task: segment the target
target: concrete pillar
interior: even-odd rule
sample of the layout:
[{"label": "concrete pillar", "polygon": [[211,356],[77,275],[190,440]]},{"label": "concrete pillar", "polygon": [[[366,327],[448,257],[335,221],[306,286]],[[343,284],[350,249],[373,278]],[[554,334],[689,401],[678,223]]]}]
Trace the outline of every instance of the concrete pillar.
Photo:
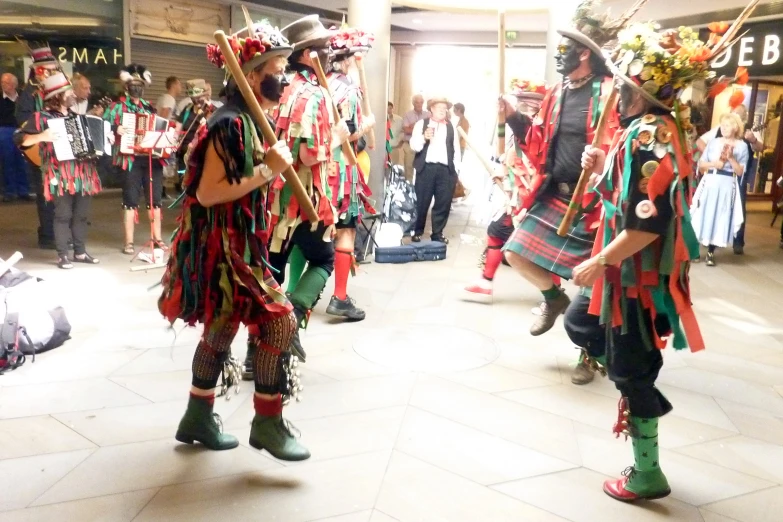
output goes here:
[{"label": "concrete pillar", "polygon": [[551,85],[560,81],[562,77],[556,72],[554,58],[557,52],[557,47],[561,37],[556,31],[558,29],[571,27],[571,24],[575,11],[581,0],[558,0],[555,7],[555,2],[551,2],[548,14],[547,43],[546,52],[546,69],[545,78],[547,83]]},{"label": "concrete pillar", "polygon": [[374,150],[368,150],[371,160],[371,169],[369,184],[376,202],[376,209],[381,210],[383,198],[383,181],[385,166],[386,150],[385,146],[389,75],[391,16],[391,0],[349,0],[348,11],[348,25],[374,34],[375,39],[372,49],[365,58],[364,63],[372,111],[376,119],[375,133],[376,139],[376,146]]}]

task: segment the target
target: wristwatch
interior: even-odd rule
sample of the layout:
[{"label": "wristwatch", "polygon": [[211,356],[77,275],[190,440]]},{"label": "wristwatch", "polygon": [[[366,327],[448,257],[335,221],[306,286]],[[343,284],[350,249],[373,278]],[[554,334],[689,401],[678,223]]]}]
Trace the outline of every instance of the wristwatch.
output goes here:
[{"label": "wristwatch", "polygon": [[602,253],[600,253],[597,257],[598,262],[600,266],[606,267],[608,264],[607,260],[604,254]]}]

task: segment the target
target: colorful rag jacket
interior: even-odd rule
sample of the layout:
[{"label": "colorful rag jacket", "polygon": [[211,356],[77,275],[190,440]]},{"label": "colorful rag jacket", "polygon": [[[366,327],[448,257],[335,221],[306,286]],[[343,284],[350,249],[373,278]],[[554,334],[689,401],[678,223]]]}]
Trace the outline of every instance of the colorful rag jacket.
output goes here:
[{"label": "colorful rag jacket", "polygon": [[699,257],[698,241],[692,228],[689,210],[691,197],[688,177],[691,167],[691,155],[679,126],[671,116],[660,111],[635,119],[628,127],[617,132],[607,157],[602,189],[595,188],[594,194],[602,194],[602,214],[593,251],[595,256],[627,228],[657,233],[658,239],[634,255],[623,261],[619,267],[607,267],[604,278],[598,279],[593,288],[589,312],[600,317],[601,324],[627,329],[629,298],[648,311],[653,325],[661,314],[667,319],[671,332],[661,332],[645,323],[644,314],[637,314],[644,342],[648,349],[665,349],[667,333],[673,334],[673,345],[676,350],[690,347],[692,351],[704,350],[704,342],[692,307],[689,279],[690,261]]},{"label": "colorful rag jacket", "polygon": [[[562,81],[548,89],[540,109],[528,133],[523,150],[536,170],[531,189],[522,202],[522,208],[530,208],[536,199],[546,192],[550,177],[546,170],[551,150],[550,146],[557,134],[560,122],[560,111],[564,86]],[[612,77],[595,77],[592,81],[592,96],[586,118],[587,145],[592,142],[599,120],[613,85]],[[583,210],[587,210],[587,218],[588,228],[596,228],[600,214],[600,207],[594,194],[586,192],[582,204]],[[620,126],[620,118],[615,105],[609,114],[604,137],[601,141],[601,148],[608,151],[608,144],[612,137]]]},{"label": "colorful rag jacket", "polygon": [[531,199],[532,182],[535,176],[536,170],[523,151],[524,147],[523,141],[514,136],[507,140],[506,151],[503,161],[504,171],[506,175],[503,183],[505,191],[511,194],[509,207],[510,215],[515,216],[528,209],[522,205],[527,201]]},{"label": "colorful rag jacket", "polygon": [[[278,111],[276,135],[285,141],[291,150],[294,161],[293,166],[312,201],[321,221],[331,230],[336,221],[336,211],[333,205],[333,191],[329,181],[329,166],[332,160],[331,137],[333,118],[330,108],[332,101],[326,89],[319,86],[313,70],[305,69],[296,72],[284,93]],[[289,184],[280,177],[272,185],[272,201],[270,207],[273,231],[270,246],[270,252],[280,252],[283,244],[290,236],[294,229],[303,221],[300,207]],[[318,162],[310,167],[301,162],[300,150],[303,146],[317,157]]]},{"label": "colorful rag jacket", "polygon": [[203,173],[205,156],[210,144],[214,146],[223,163],[229,183],[239,183],[243,178],[252,177],[254,165],[261,160],[260,133],[239,101],[230,102],[216,112],[206,125],[200,127],[192,144],[187,171],[183,183],[182,210],[171,246],[171,253],[162,281],[163,291],[159,301],[159,312],[172,323],[179,318],[191,326],[197,323],[230,322],[257,325],[289,312],[292,308],[273,276],[268,261],[269,230],[266,213],[266,192],[258,188],[237,200],[207,208],[200,204],[196,195]]},{"label": "colorful rag jacket", "polygon": [[[82,159],[59,161],[56,156],[53,143],[49,142],[42,142],[35,146],[39,147],[44,196],[47,201],[52,201],[56,197],[67,194],[94,195],[101,191],[101,183],[98,173],[95,159]],[[39,111],[34,113],[32,117],[18,132],[22,135],[29,135],[40,134],[46,130],[50,119],[67,117],[68,115],[50,111]]]},{"label": "colorful rag jacket", "polygon": [[136,155],[128,155],[120,152],[121,142],[121,136],[116,134],[118,129],[122,124],[122,116],[124,113],[147,114],[155,114],[155,109],[145,100],[141,99],[139,104],[134,104],[129,97],[123,96],[118,102],[114,102],[105,110],[103,118],[110,122],[112,129],[115,133],[115,142],[113,146],[113,164],[119,167],[124,171],[131,171],[133,164]]},{"label": "colorful rag jacket", "polygon": [[[332,202],[337,211],[339,221],[347,223],[356,218],[361,218],[364,211],[371,215],[376,213],[369,199],[372,193],[365,181],[367,173],[360,172],[360,167],[358,163],[352,166],[347,164],[341,147],[333,151],[334,156],[329,177],[329,181],[332,191]],[[341,112],[341,116],[346,119],[352,133],[362,128],[363,121],[361,102],[362,98],[361,89],[347,76],[341,73],[330,73],[328,78],[330,89]],[[358,154],[358,141],[352,143],[353,151]]]}]

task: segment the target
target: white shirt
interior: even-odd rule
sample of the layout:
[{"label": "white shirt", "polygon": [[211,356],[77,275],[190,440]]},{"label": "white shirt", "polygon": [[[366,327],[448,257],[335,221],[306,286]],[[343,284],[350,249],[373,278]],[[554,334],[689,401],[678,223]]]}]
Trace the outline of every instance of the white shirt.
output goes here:
[{"label": "white shirt", "polygon": [[[448,166],[448,158],[446,142],[448,134],[448,128],[449,122],[436,123],[432,120],[428,123],[434,128],[434,135],[430,142],[425,159],[426,163],[436,163]],[[423,133],[424,131],[423,126],[424,120],[420,120],[415,124],[410,141],[410,147],[415,152],[420,152],[424,147],[426,143]],[[459,173],[461,160],[459,135],[454,126],[452,124],[454,132],[454,155],[453,162],[456,172]]]},{"label": "white shirt", "polygon": [[171,117],[178,116],[185,110],[185,108],[192,104],[192,101],[190,97],[185,97],[177,104],[172,113]]},{"label": "white shirt", "polygon": [[173,112],[176,106],[176,101],[174,97],[168,93],[164,93],[158,98],[156,106],[156,110],[159,112],[164,109],[169,109]]},{"label": "white shirt", "polygon": [[5,99],[9,99],[13,102],[17,102],[16,101],[18,98],[18,92],[15,92],[13,97],[8,96],[4,91],[3,94],[3,98]]},{"label": "white shirt", "polygon": [[401,143],[404,136],[403,129],[403,118],[397,114],[393,114],[392,117],[391,126],[390,130],[392,135],[390,142],[392,149],[395,149],[399,147]]},{"label": "white shirt", "polygon": [[71,107],[72,112],[76,114],[83,115],[87,114],[88,100],[78,101]]}]

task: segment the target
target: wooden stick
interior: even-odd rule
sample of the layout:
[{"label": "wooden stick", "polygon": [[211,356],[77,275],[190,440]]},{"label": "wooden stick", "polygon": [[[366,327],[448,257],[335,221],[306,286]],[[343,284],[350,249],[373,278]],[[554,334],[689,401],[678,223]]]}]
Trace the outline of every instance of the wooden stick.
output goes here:
[{"label": "wooden stick", "polygon": [[[338,107],[328,83],[325,73],[318,57],[318,53],[314,51],[309,54],[320,86],[328,91],[333,103],[332,104],[333,116],[336,124],[341,120]],[[342,151],[348,165],[355,165],[357,162],[355,153],[350,142],[347,141],[342,144]]]},{"label": "wooden stick", "polygon": [[[360,86],[362,90],[362,109],[366,115],[372,115],[372,111],[363,60],[365,58],[360,54],[356,54],[355,58],[360,80]],[[367,136],[367,145],[369,149],[374,150],[376,145],[376,140],[374,127],[369,129]]]},{"label": "wooden stick", "polygon": [[[584,193],[591,174],[587,169],[583,169],[565,215],[557,231],[558,235],[562,237],[566,236],[580,208]],[[610,94],[607,100],[599,120],[598,125],[593,138],[592,145],[593,148],[598,148],[602,140],[609,114],[613,111],[618,92],[613,81]]]},{"label": "wooden stick", "polygon": [[[265,143],[270,147],[275,145],[278,141],[268,119],[246,79],[227,39],[226,34],[222,31],[216,31],[213,36],[221,49],[227,68],[234,79],[243,96],[249,108],[251,116],[262,132]],[[286,182],[291,188],[305,216],[312,224],[316,224],[319,220],[318,214],[311,200],[293,167],[289,166],[282,174]]]},{"label": "wooden stick", "polygon": [[[501,97],[506,90],[505,81],[505,49],[506,45],[505,18],[505,12],[501,9],[498,13],[498,48],[499,54],[498,63],[499,91]],[[498,113],[497,141],[497,156],[500,157],[505,153],[505,136],[506,118],[504,113]]]}]

